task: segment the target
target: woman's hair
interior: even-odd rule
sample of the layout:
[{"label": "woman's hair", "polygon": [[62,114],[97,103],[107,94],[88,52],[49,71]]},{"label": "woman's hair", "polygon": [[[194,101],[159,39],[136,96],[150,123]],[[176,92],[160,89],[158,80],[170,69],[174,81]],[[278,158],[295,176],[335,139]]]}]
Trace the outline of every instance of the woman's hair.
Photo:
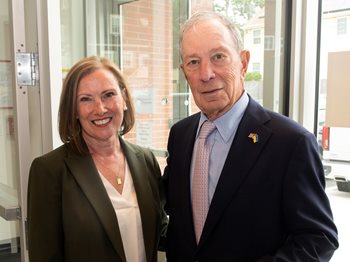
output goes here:
[{"label": "woman's hair", "polygon": [[77,113],[77,93],[80,81],[86,76],[94,72],[99,69],[105,69],[111,72],[115,77],[118,82],[120,89],[127,106],[127,110],[125,110],[121,128],[119,134],[124,135],[132,129],[135,121],[133,102],[126,82],[119,68],[111,61],[109,59],[96,56],[92,56],[83,59],[76,63],[69,71],[63,83],[58,115],[58,124],[60,137],[63,143],[69,143],[76,152],[81,154],[85,154],[89,153],[82,136],[82,130]]},{"label": "woman's hair", "polygon": [[228,18],[224,16],[213,11],[200,11],[196,13],[195,13],[186,21],[181,25],[180,34],[179,44],[180,50],[180,54],[182,57],[182,46],[183,36],[184,32],[193,27],[195,27],[198,22],[212,20],[217,20],[223,24],[229,31],[230,32],[232,37],[235,44],[235,47],[238,53],[243,50],[243,45],[239,30],[237,28]]}]

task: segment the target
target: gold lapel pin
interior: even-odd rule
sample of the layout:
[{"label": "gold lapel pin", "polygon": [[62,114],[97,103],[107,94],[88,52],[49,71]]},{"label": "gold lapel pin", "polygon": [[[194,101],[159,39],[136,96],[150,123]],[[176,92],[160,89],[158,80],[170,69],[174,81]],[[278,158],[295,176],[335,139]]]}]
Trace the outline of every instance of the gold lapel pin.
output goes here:
[{"label": "gold lapel pin", "polygon": [[258,134],[254,133],[251,133],[247,136],[252,139],[253,143],[257,143],[259,141],[259,137]]}]

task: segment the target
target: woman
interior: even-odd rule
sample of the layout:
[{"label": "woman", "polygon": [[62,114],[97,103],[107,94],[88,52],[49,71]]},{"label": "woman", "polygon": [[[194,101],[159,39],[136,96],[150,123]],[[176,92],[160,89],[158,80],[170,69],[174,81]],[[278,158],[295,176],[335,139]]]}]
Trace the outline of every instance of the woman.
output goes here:
[{"label": "woman", "polygon": [[119,69],[108,58],[90,57],[79,61],[70,71],[64,81],[59,108],[59,132],[63,145],[49,153],[34,160],[30,169],[28,193],[29,257],[31,261],[85,261],[114,261],[157,261],[157,251],[161,233],[164,232],[167,220],[163,207],[163,194],[161,186],[161,173],[157,162],[151,151],[124,141],[120,136],[130,131],[134,123],[134,112],[131,98],[125,81]]}]

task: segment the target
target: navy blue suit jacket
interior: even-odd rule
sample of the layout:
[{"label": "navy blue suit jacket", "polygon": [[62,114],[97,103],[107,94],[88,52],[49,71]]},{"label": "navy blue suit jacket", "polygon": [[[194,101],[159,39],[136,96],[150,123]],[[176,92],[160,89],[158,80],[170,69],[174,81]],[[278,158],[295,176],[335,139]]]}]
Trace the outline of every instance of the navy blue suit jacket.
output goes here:
[{"label": "navy blue suit jacket", "polygon": [[[167,236],[167,261],[239,261],[328,261],[338,246],[336,226],[333,221],[330,205],[324,190],[325,182],[322,164],[319,157],[317,142],[314,136],[300,125],[286,117],[266,109],[250,98],[250,102],[239,126],[226,160],[212,200],[200,242],[196,245],[192,216],[190,186],[190,168],[193,148],[200,115],[196,114],[178,122],[171,128],[168,144],[169,155],[163,178],[167,187],[167,207],[170,219]],[[248,137],[250,133],[257,133],[259,140],[255,143]]]}]

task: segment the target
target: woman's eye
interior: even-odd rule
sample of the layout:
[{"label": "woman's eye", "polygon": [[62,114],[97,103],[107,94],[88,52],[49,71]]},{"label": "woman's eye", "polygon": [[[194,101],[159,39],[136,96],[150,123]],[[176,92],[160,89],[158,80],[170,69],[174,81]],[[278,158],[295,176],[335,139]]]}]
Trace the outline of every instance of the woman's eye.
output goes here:
[{"label": "woman's eye", "polygon": [[117,94],[115,92],[111,91],[110,92],[104,93],[102,97],[102,99],[107,99],[115,96]]},{"label": "woman's eye", "polygon": [[113,92],[109,92],[105,94],[107,98],[108,97],[111,97],[115,95],[115,93]]},{"label": "woman's eye", "polygon": [[91,101],[91,98],[87,97],[80,97],[79,101],[84,102]]}]

